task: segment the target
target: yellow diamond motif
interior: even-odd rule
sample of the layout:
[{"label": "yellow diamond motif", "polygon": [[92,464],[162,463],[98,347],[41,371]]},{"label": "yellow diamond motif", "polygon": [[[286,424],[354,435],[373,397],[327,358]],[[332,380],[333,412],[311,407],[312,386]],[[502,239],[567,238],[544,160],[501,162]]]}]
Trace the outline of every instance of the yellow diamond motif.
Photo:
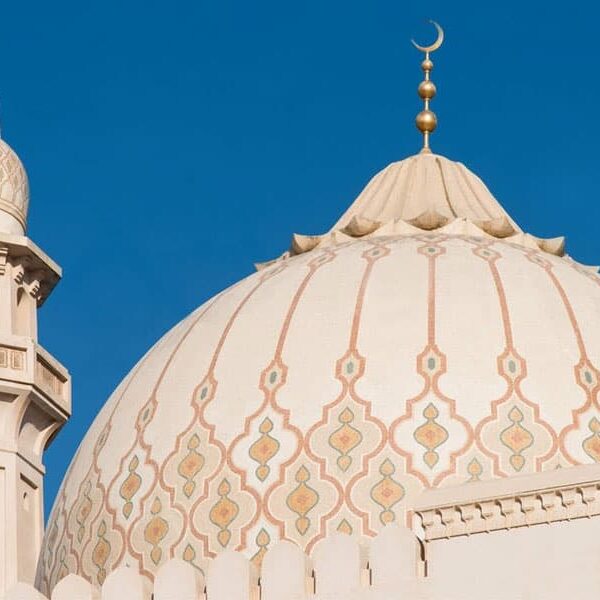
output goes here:
[{"label": "yellow diamond motif", "polygon": [[439,456],[436,449],[447,441],[449,435],[446,429],[435,421],[440,414],[434,404],[430,403],[423,412],[423,416],[426,418],[426,422],[417,428],[414,433],[414,437],[417,442],[426,449],[422,459],[429,468],[433,468],[439,460]]},{"label": "yellow diamond motif", "polygon": [[259,430],[261,436],[250,446],[249,453],[250,457],[259,464],[255,472],[260,481],[264,481],[268,476],[270,472],[269,461],[276,455],[280,447],[280,443],[270,434],[273,429],[273,423],[267,416],[260,425]]},{"label": "yellow diamond motif", "polygon": [[231,535],[229,528],[239,513],[239,506],[228,497],[231,491],[231,486],[227,479],[223,479],[220,484],[217,491],[220,498],[211,509],[209,515],[209,519],[220,529],[217,538],[222,547],[226,547],[230,541]]},{"label": "yellow diamond motif", "polygon": [[526,449],[532,445],[534,440],[533,436],[522,424],[524,416],[520,409],[515,405],[509,412],[508,417],[512,424],[501,432],[500,437],[502,443],[513,452],[509,460],[513,468],[517,471],[521,471],[527,459],[521,453]]},{"label": "yellow diamond motif", "polygon": [[349,408],[345,408],[339,415],[338,420],[341,425],[329,436],[329,443],[340,455],[337,460],[337,464],[340,469],[345,472],[350,466],[352,462],[352,458],[350,454],[361,442],[363,437],[359,430],[351,425],[355,418],[354,414]]},{"label": "yellow diamond motif", "polygon": [[395,474],[396,467],[389,459],[385,459],[381,464],[379,468],[379,472],[382,477],[371,489],[370,495],[374,502],[380,506],[382,510],[379,516],[381,522],[384,526],[394,521],[396,517],[394,512],[391,510],[405,495],[405,491],[404,487],[391,477]]},{"label": "yellow diamond motif", "polygon": [[298,515],[296,522],[296,529],[302,536],[307,532],[310,526],[310,519],[306,516],[318,503],[319,497],[315,490],[306,483],[310,480],[310,474],[308,470],[305,466],[301,466],[296,473],[295,479],[298,484],[296,488],[288,495],[286,503],[290,510]]}]

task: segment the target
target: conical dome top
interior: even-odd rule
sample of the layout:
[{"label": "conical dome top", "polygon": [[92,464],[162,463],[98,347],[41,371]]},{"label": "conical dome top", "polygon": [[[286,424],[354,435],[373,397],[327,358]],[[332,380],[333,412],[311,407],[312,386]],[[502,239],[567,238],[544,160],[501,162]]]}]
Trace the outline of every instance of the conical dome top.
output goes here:
[{"label": "conical dome top", "polygon": [[[504,209],[480,178],[462,164],[433,153],[421,153],[404,160],[392,163],[373,177],[364,189],[328,232],[318,235],[293,234],[290,250],[276,260],[281,260],[315,249],[343,243],[352,239],[402,234],[409,235],[431,231],[480,237],[505,238],[514,243],[560,256],[564,255],[564,237],[545,239],[525,233]],[[274,261],[256,265],[260,269]]]},{"label": "conical dome top", "polygon": [[463,218],[476,223],[495,222],[501,223],[505,232],[509,234],[521,231],[481,180],[461,163],[451,161],[442,156],[422,153],[402,161],[394,162],[374,176],[368,184],[334,226],[332,230],[342,230],[350,225],[353,219],[367,220],[380,223],[385,223],[397,220],[408,222],[421,219],[424,214],[437,215],[438,220],[448,222],[457,218]]}]

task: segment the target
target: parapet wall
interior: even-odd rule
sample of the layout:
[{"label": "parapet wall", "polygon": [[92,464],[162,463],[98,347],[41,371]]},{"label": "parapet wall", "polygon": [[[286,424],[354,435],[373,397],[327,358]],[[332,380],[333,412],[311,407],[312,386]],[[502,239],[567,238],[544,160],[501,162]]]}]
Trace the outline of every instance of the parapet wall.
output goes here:
[{"label": "parapet wall", "polygon": [[367,541],[336,533],[318,544],[309,558],[293,542],[281,541],[264,554],[260,571],[240,553],[225,551],[212,561],[206,577],[188,563],[176,558],[164,564],[152,584],[132,569],[124,567],[110,573],[100,591],[79,576],[69,575],[58,584],[49,599],[27,585],[21,583],[0,600],[563,600],[589,600],[600,596],[600,464],[426,492],[416,507],[422,526],[423,542],[409,529],[393,525],[387,527],[375,538]]},{"label": "parapet wall", "polygon": [[[152,587],[135,571],[126,567],[119,568],[108,576],[102,590],[96,590],[81,577],[70,575],[57,584],[50,600],[209,600],[363,600],[413,599],[420,582],[417,571],[421,552],[419,542],[412,532],[405,528],[388,527],[364,549],[355,539],[340,533],[326,539],[315,549],[310,560],[294,543],[281,541],[265,554],[259,576],[255,566],[242,555],[233,551],[225,551],[212,562],[205,580],[195,568],[183,561],[174,559],[164,564],[157,576]],[[6,600],[47,600],[30,586],[22,584],[7,594]]]}]

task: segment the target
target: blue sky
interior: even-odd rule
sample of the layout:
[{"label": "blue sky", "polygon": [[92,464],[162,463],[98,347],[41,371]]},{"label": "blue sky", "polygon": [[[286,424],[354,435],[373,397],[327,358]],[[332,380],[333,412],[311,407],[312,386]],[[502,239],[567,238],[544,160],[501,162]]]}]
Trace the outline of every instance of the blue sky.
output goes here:
[{"label": "blue sky", "polygon": [[31,180],[30,237],[64,267],[64,279],[41,311],[40,342],[69,368],[73,377],[74,416],[47,452],[46,504],[49,508],[75,448],[100,407],[132,365],[158,337],[207,298],[251,272],[253,262],[272,258],[287,248],[291,232],[312,233],[325,231],[379,168],[418,151],[420,140],[412,122],[419,107],[420,56],[408,43],[412,35],[426,43],[435,35],[424,19],[433,18],[445,26],[447,41],[435,57],[436,109],[441,124],[433,139],[433,150],[463,162],[481,176],[515,219],[528,231],[541,236],[567,235],[569,253],[585,264],[600,264],[599,183],[595,143],[599,136],[596,26],[600,10],[593,2],[550,3],[526,2],[408,2],[399,0],[274,2],[208,1],[22,1],[3,6],[0,45],[4,58],[0,81],[2,135],[23,157]]}]

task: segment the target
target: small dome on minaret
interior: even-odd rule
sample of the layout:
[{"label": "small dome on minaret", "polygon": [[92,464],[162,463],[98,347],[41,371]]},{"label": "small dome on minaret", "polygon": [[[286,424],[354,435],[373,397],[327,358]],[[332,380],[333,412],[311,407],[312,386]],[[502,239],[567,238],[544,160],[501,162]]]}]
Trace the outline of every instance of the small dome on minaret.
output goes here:
[{"label": "small dome on minaret", "polygon": [[28,177],[22,162],[12,148],[0,138],[0,232],[22,235],[26,229],[29,195]]}]

